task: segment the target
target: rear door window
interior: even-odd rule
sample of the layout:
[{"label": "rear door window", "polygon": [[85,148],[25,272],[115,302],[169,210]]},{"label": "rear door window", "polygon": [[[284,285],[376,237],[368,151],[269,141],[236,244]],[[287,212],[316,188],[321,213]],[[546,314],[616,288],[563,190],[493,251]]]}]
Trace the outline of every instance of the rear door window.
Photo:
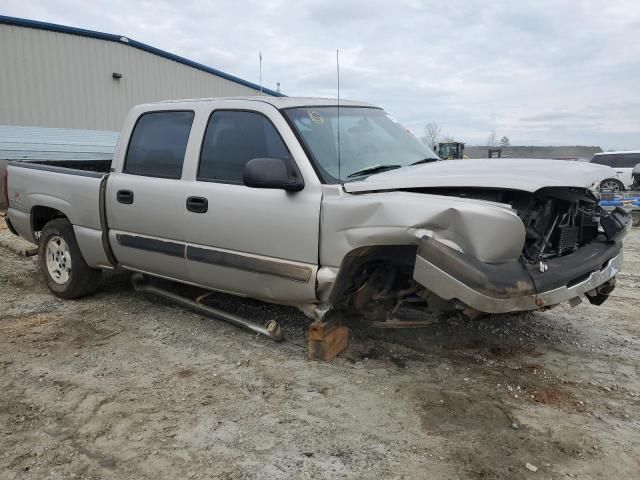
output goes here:
[{"label": "rear door window", "polygon": [[197,178],[201,180],[216,181],[230,183],[243,183],[243,171],[248,161],[255,158],[275,158],[290,159],[290,154],[276,128],[267,117],[257,112],[221,110],[213,113],[210,118],[204,136]]},{"label": "rear door window", "polygon": [[181,178],[186,148],[194,116],[193,111],[163,111],[146,113],[140,116],[133,130],[126,155],[123,171],[125,173],[155,177],[177,179]]},{"label": "rear door window", "polygon": [[623,159],[622,159],[620,167],[623,168],[632,168],[636,166],[636,165],[640,163],[640,153],[630,153],[628,154],[623,154]]},{"label": "rear door window", "polygon": [[597,155],[593,157],[591,163],[609,166],[613,167],[617,167],[619,162],[618,159],[619,155],[615,154],[608,154],[606,155]]}]

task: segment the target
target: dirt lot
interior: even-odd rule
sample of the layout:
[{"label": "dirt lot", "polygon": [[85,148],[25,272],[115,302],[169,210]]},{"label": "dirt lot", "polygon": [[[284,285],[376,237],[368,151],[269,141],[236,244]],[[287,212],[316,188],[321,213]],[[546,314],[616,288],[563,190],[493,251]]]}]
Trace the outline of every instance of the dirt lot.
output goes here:
[{"label": "dirt lot", "polygon": [[[375,330],[357,332],[347,353],[331,364],[306,361],[304,336],[308,322],[294,310],[216,295],[211,302],[258,319],[276,318],[283,322],[289,341],[278,344],[132,291],[127,273],[111,274],[98,294],[84,300],[63,302],[50,295],[41,281],[35,259],[20,257],[0,247],[0,479],[62,478],[188,478],[376,478],[483,479],[640,478],[640,232],[636,229],[626,243],[626,267],[613,297],[601,308],[584,304],[521,317],[492,318],[470,322],[450,319],[420,330],[393,332]],[[0,231],[0,240],[11,236],[8,231]]]}]

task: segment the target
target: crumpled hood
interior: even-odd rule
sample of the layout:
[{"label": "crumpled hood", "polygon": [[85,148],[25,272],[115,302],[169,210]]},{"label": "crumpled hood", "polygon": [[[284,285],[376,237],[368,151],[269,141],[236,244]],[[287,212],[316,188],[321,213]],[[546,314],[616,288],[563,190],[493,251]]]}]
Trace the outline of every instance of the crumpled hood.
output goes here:
[{"label": "crumpled hood", "polygon": [[616,172],[611,167],[585,162],[539,159],[485,159],[440,161],[412,166],[372,175],[362,180],[344,183],[345,191],[352,193],[381,190],[445,187],[472,187],[499,188],[534,192],[544,187],[580,187],[594,190],[604,178],[617,178]]}]

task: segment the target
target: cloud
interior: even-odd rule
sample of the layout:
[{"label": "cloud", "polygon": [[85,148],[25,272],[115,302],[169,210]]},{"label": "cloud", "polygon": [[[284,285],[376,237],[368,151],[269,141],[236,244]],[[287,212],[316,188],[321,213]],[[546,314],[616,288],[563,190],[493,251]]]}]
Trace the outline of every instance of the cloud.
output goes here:
[{"label": "cloud", "polygon": [[263,51],[263,82],[273,89],[278,81],[286,95],[336,95],[335,50],[341,49],[341,96],[379,104],[419,135],[427,122],[437,121],[444,131],[468,143],[483,143],[492,127],[500,136],[507,135],[513,144],[600,144],[605,148],[640,148],[640,61],[640,3],[628,0],[614,2],[559,0],[529,2],[462,0],[400,0],[393,2],[378,0],[311,0],[296,2],[281,0],[223,1],[213,2],[202,0],[162,1],[97,0],[4,0],[0,13],[121,34],[253,81],[258,82],[258,51]]}]

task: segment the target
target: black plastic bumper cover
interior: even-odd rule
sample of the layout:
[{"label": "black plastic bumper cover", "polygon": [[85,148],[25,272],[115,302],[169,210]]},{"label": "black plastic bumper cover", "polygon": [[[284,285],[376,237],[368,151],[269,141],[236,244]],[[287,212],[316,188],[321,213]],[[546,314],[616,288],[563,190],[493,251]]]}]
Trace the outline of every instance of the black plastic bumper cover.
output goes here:
[{"label": "black plastic bumper cover", "polygon": [[591,273],[602,269],[610,259],[618,255],[622,247],[621,242],[597,241],[580,248],[575,253],[545,261],[548,269],[543,273],[534,265],[525,266],[522,262],[516,261],[497,264],[486,264],[473,257],[452,249],[438,241],[425,237],[421,242],[418,255],[471,288],[488,296],[505,299],[535,294],[578,283]]}]

